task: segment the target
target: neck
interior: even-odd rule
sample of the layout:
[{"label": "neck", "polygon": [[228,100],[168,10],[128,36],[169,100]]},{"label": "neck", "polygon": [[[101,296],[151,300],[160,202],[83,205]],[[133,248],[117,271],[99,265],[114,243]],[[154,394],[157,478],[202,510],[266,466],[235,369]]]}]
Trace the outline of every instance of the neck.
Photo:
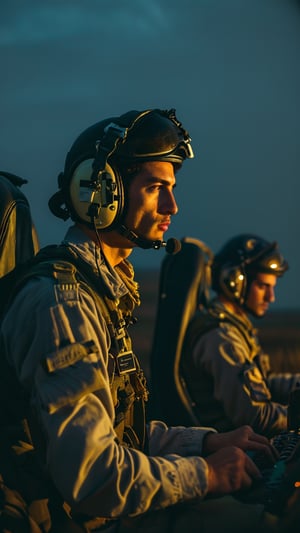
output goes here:
[{"label": "neck", "polygon": [[96,231],[82,224],[77,223],[79,228],[99,247],[100,247],[106,259],[111,266],[114,267],[128,257],[132,253],[132,248],[127,240],[121,237],[117,232],[113,231],[106,232]]},{"label": "neck", "polygon": [[218,297],[219,301],[223,304],[227,311],[241,317],[247,317],[247,313],[246,312],[239,304],[228,299],[224,296],[223,295],[219,295]]},{"label": "neck", "polygon": [[125,259],[131,254],[132,250],[131,248],[122,248],[115,246],[111,246],[111,244],[109,244],[105,241],[106,240],[101,238],[101,248],[104,255],[106,259],[112,267],[116,266]]}]

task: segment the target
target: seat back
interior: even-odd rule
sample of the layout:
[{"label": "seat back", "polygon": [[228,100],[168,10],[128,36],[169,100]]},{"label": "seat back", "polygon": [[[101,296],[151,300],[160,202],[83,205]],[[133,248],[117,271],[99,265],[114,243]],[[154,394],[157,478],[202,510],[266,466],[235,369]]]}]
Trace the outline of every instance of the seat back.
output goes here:
[{"label": "seat back", "polygon": [[169,425],[178,425],[178,419],[181,424],[189,426],[197,424],[197,419],[194,413],[191,399],[180,371],[180,363],[183,344],[187,327],[198,306],[206,306],[209,297],[210,281],[210,268],[213,257],[213,253],[206,244],[195,238],[186,237],[181,240],[181,249],[176,255],[167,255],[162,262],[159,281],[159,290],[152,348],[150,355],[150,390],[151,390],[148,413],[151,418],[157,418],[164,421]]},{"label": "seat back", "polygon": [[25,262],[29,259],[38,251],[39,245],[36,229],[32,220],[29,202],[19,187],[28,181],[11,173],[0,171],[0,278],[12,271],[18,265]]}]

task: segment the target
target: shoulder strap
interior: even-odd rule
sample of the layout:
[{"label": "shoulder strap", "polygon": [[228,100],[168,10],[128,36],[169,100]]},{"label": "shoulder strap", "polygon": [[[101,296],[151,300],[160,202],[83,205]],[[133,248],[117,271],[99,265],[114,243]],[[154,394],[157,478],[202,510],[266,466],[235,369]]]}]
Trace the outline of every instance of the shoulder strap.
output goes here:
[{"label": "shoulder strap", "polygon": [[[113,329],[113,322],[109,308],[109,300],[106,296],[100,297],[105,291],[104,284],[100,278],[93,275],[91,268],[83,261],[71,250],[65,246],[48,246],[37,253],[37,255],[25,263],[19,266],[2,278],[0,279],[1,301],[4,305],[0,309],[0,317],[3,318],[5,311],[10,304],[14,297],[25,283],[33,277],[41,275],[56,278],[59,284],[67,286],[72,284],[82,282],[97,300],[100,306],[111,333]],[[26,408],[27,402],[25,393],[20,386],[13,370],[6,359],[3,355],[3,350],[0,350],[0,400],[6,405],[6,409],[0,409],[0,425],[5,425],[17,420],[23,420],[26,416]],[[4,398],[10,398],[8,405]],[[89,288],[95,287],[94,291]]]},{"label": "shoulder strap", "polygon": [[229,313],[225,310],[221,312],[217,312],[213,307],[209,306],[206,310],[202,310],[197,313],[190,323],[187,332],[185,340],[185,345],[189,350],[193,349],[194,345],[200,337],[209,331],[218,328],[223,323],[228,323],[237,328],[250,348],[253,348],[254,344],[258,346],[257,339],[255,333],[255,329],[247,326],[247,324],[233,314]]},{"label": "shoulder strap", "polygon": [[195,314],[195,315],[189,324],[186,334],[184,342],[185,350],[187,346],[189,350],[192,350],[199,337],[211,330],[218,328],[223,319],[216,315],[215,316],[204,310],[202,310]]},{"label": "shoulder strap", "polygon": [[[22,283],[29,277],[40,275],[50,276],[56,279],[59,284],[66,287],[69,285],[81,283],[85,290],[91,294],[98,304],[104,317],[110,333],[113,344],[112,348],[116,352],[120,352],[122,348],[126,349],[122,344],[123,340],[126,336],[125,327],[126,325],[121,312],[118,308],[108,292],[107,288],[99,274],[94,272],[93,268],[88,264],[70,248],[64,245],[57,246],[49,246],[41,250],[34,259],[31,267],[27,274],[23,275]],[[118,340],[118,346],[113,345]]]}]

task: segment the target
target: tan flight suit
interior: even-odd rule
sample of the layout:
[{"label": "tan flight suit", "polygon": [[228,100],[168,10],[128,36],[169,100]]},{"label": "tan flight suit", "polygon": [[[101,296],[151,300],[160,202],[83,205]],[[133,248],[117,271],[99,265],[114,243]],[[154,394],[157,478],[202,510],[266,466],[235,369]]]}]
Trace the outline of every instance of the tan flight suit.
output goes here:
[{"label": "tan flight suit", "polygon": [[[58,283],[54,278],[39,276],[27,282],[17,295],[2,325],[1,335],[7,358],[12,362],[20,382],[29,394],[46,444],[45,467],[59,492],[78,516],[107,518],[107,523],[99,527],[96,520],[91,530],[119,533],[134,531],[166,533],[168,531],[176,533],[199,531],[204,533],[246,531],[260,526],[263,509],[261,505],[245,505],[231,497],[206,499],[208,467],[205,459],[201,457],[203,440],[210,428],[169,428],[161,421],[153,421],[146,427],[141,416],[134,415],[131,428],[122,419],[122,401],[143,403],[145,399],[142,376],[135,382],[136,373],[126,372],[136,358],[129,354],[119,363],[125,366],[125,374],[120,373],[111,337],[111,329],[103,315],[103,309],[90,290],[82,285]],[[110,268],[96,246],[78,228],[74,227],[68,231],[65,241],[99,276],[107,295],[127,321],[138,301],[138,290],[133,280],[131,264],[124,261],[117,270]],[[123,441],[119,428],[127,425],[126,437]],[[119,386],[112,386],[115,377]],[[146,435],[143,443],[143,430]]]}]

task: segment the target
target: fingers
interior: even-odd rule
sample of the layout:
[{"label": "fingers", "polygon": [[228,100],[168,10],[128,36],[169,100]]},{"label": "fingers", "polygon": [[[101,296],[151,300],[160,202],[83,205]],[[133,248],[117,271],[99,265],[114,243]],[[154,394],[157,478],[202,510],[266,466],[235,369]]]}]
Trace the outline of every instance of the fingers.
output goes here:
[{"label": "fingers", "polygon": [[250,433],[249,431],[248,439],[253,441],[268,445],[269,444],[269,440],[264,436],[254,432],[252,429]]},{"label": "fingers", "polygon": [[259,452],[260,455],[265,455],[267,461],[269,461],[273,463],[277,461],[279,457],[278,451],[274,447],[270,442],[267,437],[256,433],[253,430],[250,426],[243,426],[241,429],[246,440],[246,445],[242,449],[249,450]]},{"label": "fingers", "polygon": [[255,479],[261,479],[261,474],[258,468],[253,462],[240,448],[234,447],[227,447],[205,458],[209,468],[208,483],[208,490],[210,494],[222,494],[235,492],[244,489],[249,488]]},{"label": "fingers", "polygon": [[212,453],[225,447],[234,445],[245,451],[254,451],[266,456],[267,460],[272,463],[276,462],[279,458],[279,454],[266,437],[255,433],[250,426],[244,426],[226,433],[212,433],[208,434],[205,440],[203,451],[205,456],[210,453]]},{"label": "fingers", "polygon": [[258,467],[250,457],[246,455],[245,468],[245,470],[250,478],[250,484],[251,484],[253,479],[257,479],[257,480],[262,478],[262,476],[261,472]]},{"label": "fingers", "polygon": [[257,451],[265,455],[270,461],[275,462],[279,459],[279,454],[277,450],[272,445],[267,438],[261,435],[257,434],[253,432],[249,437],[249,444],[248,449],[253,451]]}]

